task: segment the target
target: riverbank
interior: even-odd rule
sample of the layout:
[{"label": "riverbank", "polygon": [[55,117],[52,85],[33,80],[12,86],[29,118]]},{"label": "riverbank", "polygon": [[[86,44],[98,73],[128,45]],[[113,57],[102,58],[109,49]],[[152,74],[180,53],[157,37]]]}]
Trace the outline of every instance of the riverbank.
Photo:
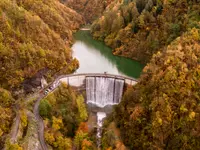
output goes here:
[{"label": "riverbank", "polygon": [[84,31],[79,31],[76,33],[74,35],[75,42],[72,46],[73,53],[73,57],[77,58],[79,62],[80,65],[76,72],[79,73],[103,73],[105,72],[118,75],[124,75],[135,78],[139,78],[140,75],[144,66],[144,65],[136,61],[122,57],[112,55],[112,49],[105,45],[103,42],[99,41],[93,39],[89,31],[85,30],[87,31],[82,30]]}]

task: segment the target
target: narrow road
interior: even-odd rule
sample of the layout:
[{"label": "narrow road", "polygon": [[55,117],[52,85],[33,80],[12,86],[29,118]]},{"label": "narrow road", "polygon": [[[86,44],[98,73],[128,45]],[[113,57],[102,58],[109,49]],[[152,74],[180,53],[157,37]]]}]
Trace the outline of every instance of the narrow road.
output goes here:
[{"label": "narrow road", "polygon": [[45,141],[44,136],[44,126],[42,117],[39,115],[39,106],[41,99],[45,98],[44,97],[43,95],[40,95],[38,99],[37,99],[35,104],[34,107],[33,112],[38,123],[38,135],[41,146],[43,150],[48,150],[48,148]]}]

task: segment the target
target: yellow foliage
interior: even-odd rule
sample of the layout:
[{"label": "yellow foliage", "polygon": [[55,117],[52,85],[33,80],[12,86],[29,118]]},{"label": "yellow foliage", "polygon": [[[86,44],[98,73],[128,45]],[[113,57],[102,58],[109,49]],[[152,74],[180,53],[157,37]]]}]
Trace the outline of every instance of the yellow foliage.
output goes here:
[{"label": "yellow foliage", "polygon": [[10,127],[10,125],[12,122],[11,123],[13,113],[11,109],[9,108],[5,108],[0,106],[0,113],[1,111],[0,116],[0,127],[3,132],[8,132]]},{"label": "yellow foliage", "polygon": [[66,65],[73,60],[70,54],[71,52],[69,45],[66,45],[65,38],[70,43],[72,43],[72,32],[78,28],[83,22],[82,18],[80,15],[57,0],[52,0],[48,1],[48,3],[43,0],[16,0],[13,5],[13,0],[0,0],[0,26],[1,30],[0,37],[0,53],[3,52],[3,56],[1,58],[2,63],[0,67],[1,85],[7,88],[13,87],[17,87],[26,78],[32,77],[36,73],[43,68],[49,68],[51,71],[51,75],[61,69],[66,67],[66,70],[75,70],[74,65]]},{"label": "yellow foliage", "polygon": [[20,116],[21,122],[23,128],[27,126],[27,116],[25,112],[25,110],[21,110],[20,112]]},{"label": "yellow foliage", "polygon": [[70,150],[72,147],[72,142],[70,138],[63,138],[62,136],[58,136],[56,139],[56,140],[53,145],[55,146],[53,147],[57,147],[58,150]]},{"label": "yellow foliage", "polygon": [[185,104],[182,104],[180,108],[180,111],[183,112],[187,112],[188,110],[185,106]]},{"label": "yellow foliage", "polygon": [[57,118],[53,116],[52,119],[53,119],[53,123],[52,128],[56,131],[63,127],[63,125],[62,118]]},{"label": "yellow foliage", "polygon": [[6,141],[6,150],[23,150],[23,148],[17,144],[11,144],[10,141]]},{"label": "yellow foliage", "polygon": [[194,27],[191,31],[192,37],[191,38],[195,40],[200,40],[200,38],[199,31],[195,28]]},{"label": "yellow foliage", "polygon": [[51,145],[55,142],[55,139],[53,133],[47,132],[45,132],[44,135],[46,141]]},{"label": "yellow foliage", "polygon": [[88,117],[87,110],[85,105],[83,96],[81,95],[79,95],[76,100],[78,107],[78,109],[80,116],[81,121],[85,121]]},{"label": "yellow foliage", "polygon": [[10,92],[2,88],[0,88],[0,105],[4,107],[4,106],[7,107],[8,107],[12,104],[13,100],[12,96],[11,96]]},{"label": "yellow foliage", "polygon": [[190,112],[189,114],[189,118],[192,119],[194,119],[196,114],[195,112]]},{"label": "yellow foliage", "polygon": [[112,150],[112,147],[110,147],[105,150]]},{"label": "yellow foliage", "polygon": [[3,134],[3,132],[0,127],[0,138]]}]

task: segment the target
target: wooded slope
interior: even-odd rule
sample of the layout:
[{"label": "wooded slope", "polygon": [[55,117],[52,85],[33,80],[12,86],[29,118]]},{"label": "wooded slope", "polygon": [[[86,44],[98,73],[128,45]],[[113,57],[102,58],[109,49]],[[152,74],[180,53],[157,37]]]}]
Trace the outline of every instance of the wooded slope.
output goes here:
[{"label": "wooded slope", "polygon": [[1,86],[8,89],[10,88],[19,86],[25,79],[31,77],[40,70],[46,68],[52,71],[51,74],[55,73],[55,72],[64,68],[70,72],[77,68],[77,61],[72,59],[71,55],[70,44],[72,41],[72,32],[77,29],[82,22],[82,17],[74,11],[68,8],[56,0],[47,0],[49,1],[41,0],[22,0],[18,1],[10,0],[1,0],[0,3],[0,68],[0,74],[1,78],[0,80]]},{"label": "wooded slope", "polygon": [[117,124],[121,131],[125,145],[129,146],[132,149],[136,149],[140,150],[147,149],[179,149],[196,150],[200,149],[200,104],[199,106],[200,98],[200,30],[193,28],[193,29],[185,33],[174,41],[166,48],[154,55],[149,64],[144,68],[144,72],[138,84],[134,87],[128,88],[121,103],[116,109],[114,113],[114,117]]},{"label": "wooded slope", "polygon": [[144,63],[149,62],[153,54],[162,48],[168,45],[175,39],[186,31],[193,28],[200,28],[198,21],[200,21],[200,1],[174,0],[168,0],[170,1],[162,0],[115,0],[108,6],[102,17],[101,17],[94,22],[92,28],[92,33],[95,39],[104,41],[109,46],[113,48],[113,52],[115,55],[119,55],[127,57],[138,60]]}]

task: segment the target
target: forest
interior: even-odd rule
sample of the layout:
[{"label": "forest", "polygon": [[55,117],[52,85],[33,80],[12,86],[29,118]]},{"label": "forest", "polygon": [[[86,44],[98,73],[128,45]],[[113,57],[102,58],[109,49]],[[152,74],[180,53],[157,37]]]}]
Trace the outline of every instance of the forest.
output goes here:
[{"label": "forest", "polygon": [[40,114],[43,118],[45,123],[45,139],[49,145],[51,145],[54,149],[65,150],[72,149],[73,145],[78,150],[94,150],[95,148],[94,142],[92,140],[90,135],[89,137],[88,124],[87,126],[88,113],[86,105],[84,102],[84,99],[82,95],[75,92],[67,85],[65,83],[61,83],[63,84],[53,93],[49,95],[44,99],[40,102],[40,104],[39,108]]},{"label": "forest", "polygon": [[73,59],[71,55],[70,45],[72,41],[72,34],[74,30],[78,29],[82,21],[82,17],[74,11],[66,7],[57,1],[53,0],[48,1],[32,0],[26,1],[28,0],[11,1],[13,0],[1,0],[0,5],[0,51],[1,55],[0,68],[0,77],[1,75],[0,83],[2,87],[11,90],[12,88],[16,88],[20,86],[24,79],[32,77],[36,73],[40,70],[44,68],[48,68],[51,72],[49,73],[52,75],[56,72],[64,68],[65,68],[65,71],[69,73],[75,70],[78,66],[77,60]]},{"label": "forest", "polygon": [[[112,112],[104,121],[101,142],[101,150],[200,150],[200,144],[200,29],[200,0],[59,0],[0,0],[0,117],[0,149],[11,150],[41,149],[38,132],[38,121],[35,114],[35,107],[39,99],[39,112],[44,125],[44,137],[49,149],[62,150],[74,149],[79,150],[93,150],[97,149],[96,131],[89,131],[88,127],[89,113],[85,98],[85,93],[77,92],[67,84],[63,83],[48,95],[44,95],[44,89],[37,89],[35,93],[23,93],[23,83],[34,76],[43,69],[47,70],[45,77],[50,84],[58,75],[74,73],[80,66],[78,59],[72,57],[71,47],[74,42],[73,34],[85,25],[91,24],[91,34],[93,38],[104,43],[111,48],[113,55],[125,57],[141,62],[145,67],[136,85],[132,86],[126,84],[121,102],[115,106]],[[19,120],[17,132],[15,137],[15,126]]]},{"label": "forest", "polygon": [[196,150],[200,149],[200,128],[199,124],[200,118],[200,107],[199,103],[200,99],[200,53],[199,49],[200,35],[200,30],[196,29],[193,29],[185,33],[180,37],[175,40],[166,48],[164,53],[159,52],[155,54],[148,65],[144,69],[139,83],[134,87],[128,88],[120,104],[116,108],[113,114],[113,117],[121,131],[124,143],[132,149],[178,149]]},{"label": "forest", "polygon": [[[25,79],[30,78],[36,74],[40,70],[46,68],[48,71],[49,76],[53,76],[57,72],[61,70],[66,73],[70,73],[78,68],[78,61],[71,56],[71,51],[70,46],[73,42],[72,35],[80,26],[83,22],[82,17],[73,10],[65,6],[58,1],[54,0],[45,1],[37,0],[1,0],[0,3],[0,77],[0,109],[1,114],[0,118],[1,122],[0,133],[0,150],[6,141],[7,135],[10,131],[13,119],[16,115],[15,110],[16,105],[23,95],[16,99],[12,97],[13,93],[19,89],[20,90]],[[10,146],[11,150],[12,146]]]},{"label": "forest", "polygon": [[84,19],[87,24],[89,23],[90,25],[96,18],[100,17],[106,8],[113,0],[63,0],[66,5],[71,8],[77,11],[78,13],[82,15]]},{"label": "forest", "polygon": [[104,41],[108,46],[112,47],[114,55],[118,55],[127,57],[138,60],[144,63],[149,62],[153,55],[158,51],[162,51],[162,49],[168,45],[174,40],[185,32],[193,28],[200,28],[199,24],[200,16],[200,8],[199,1],[175,0],[123,0],[115,0],[109,5],[103,15],[93,23],[92,28],[92,33],[94,38],[100,40]]},{"label": "forest", "polygon": [[[144,69],[139,82],[136,86],[127,88],[121,103],[117,106],[105,125],[104,137],[110,142],[103,141],[106,149],[114,149],[118,146],[108,137],[115,137],[113,131],[108,128],[114,122],[120,131],[122,140],[127,147],[131,149],[145,150],[148,149],[156,150],[160,149],[165,150],[171,149],[176,150],[182,149],[189,150],[196,150],[200,149],[200,128],[199,124],[200,118],[200,106],[199,104],[200,98],[200,20],[199,1],[187,1],[183,0],[173,1],[149,1],[144,4],[140,1],[133,2],[129,1],[123,1],[109,5],[110,9],[93,24],[93,29],[92,33],[95,38],[102,40],[107,44],[113,48],[113,54],[120,55],[130,58],[148,62]],[[114,21],[114,17],[119,19]]]}]

